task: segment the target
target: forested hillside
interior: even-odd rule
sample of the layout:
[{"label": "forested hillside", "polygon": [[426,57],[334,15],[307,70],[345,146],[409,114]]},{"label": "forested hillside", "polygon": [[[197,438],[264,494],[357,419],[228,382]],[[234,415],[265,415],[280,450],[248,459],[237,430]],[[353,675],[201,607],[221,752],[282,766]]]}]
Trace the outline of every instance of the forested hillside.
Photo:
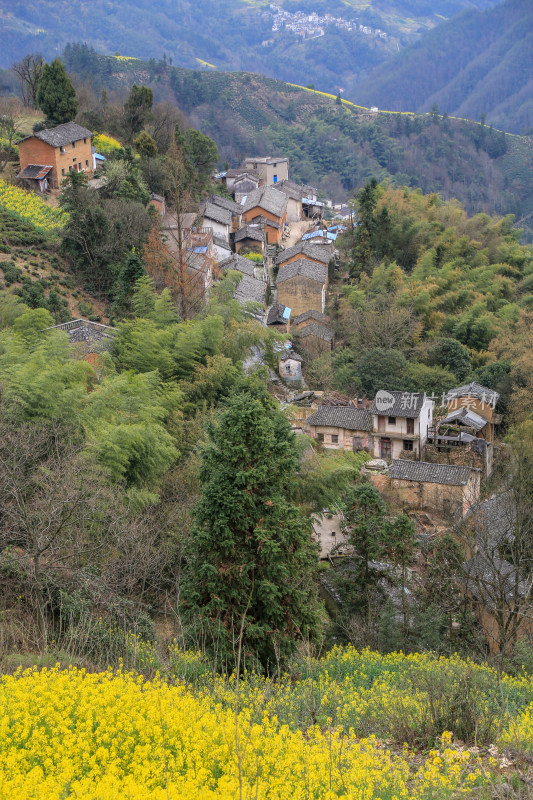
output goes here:
[{"label": "forested hillside", "polygon": [[[518,225],[530,230],[533,210],[533,186],[529,178],[533,162],[533,146],[531,138],[507,135],[484,124],[451,119],[445,114],[372,114],[335,98],[250,73],[199,72],[168,66],[161,62],[122,61],[100,57],[83,46],[70,46],[63,55],[67,69],[100,92],[104,88],[123,95],[134,81],[151,85],[157,100],[173,101],[188,115],[190,122],[217,142],[221,160],[233,166],[253,152],[259,155],[280,152],[290,157],[292,176],[297,180],[318,186],[323,195],[337,201],[347,199],[372,176],[401,185],[419,187],[426,192],[439,191],[446,198],[458,197],[470,213],[482,210],[492,213],[515,214]],[[104,110],[100,99],[89,91],[83,123],[98,130],[110,124],[111,109]]]},{"label": "forested hillside", "polygon": [[[358,80],[423,32],[466,7],[484,8],[495,0],[374,0],[370,3],[315,0],[311,3],[289,0],[277,4],[290,12],[328,13],[339,19],[357,23],[357,28],[348,30],[331,23],[322,28],[324,35],[312,35],[305,40],[283,26],[273,32],[274,12],[266,0],[249,3],[244,0],[178,0],[162,0],[156,4],[151,0],[132,0],[122,1],[94,0],[89,7],[79,0],[67,3],[54,0],[0,0],[0,67],[7,67],[26,52],[39,50],[47,57],[58,55],[69,41],[82,40],[104,53],[120,52],[124,56],[159,59],[165,54],[174,64],[191,68],[242,69],[302,83],[315,83],[321,90],[336,91],[341,86],[350,97]],[[377,35],[376,30],[386,33],[386,39]],[[367,27],[370,31],[360,31],[359,25]]]},{"label": "forested hillside", "polygon": [[531,58],[533,43],[533,6],[529,0],[507,0],[494,8],[482,11],[472,9],[441,25],[407,48],[361,83],[356,91],[359,101],[365,104],[375,104],[391,110],[427,111],[434,105],[452,115],[474,119],[486,118],[489,123],[517,133],[533,128],[533,72]]}]

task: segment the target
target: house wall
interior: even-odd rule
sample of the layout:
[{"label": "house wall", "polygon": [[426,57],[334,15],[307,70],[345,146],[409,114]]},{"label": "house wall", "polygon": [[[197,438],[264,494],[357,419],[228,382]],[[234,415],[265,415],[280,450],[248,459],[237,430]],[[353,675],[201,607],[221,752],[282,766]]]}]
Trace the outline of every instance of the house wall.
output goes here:
[{"label": "house wall", "polygon": [[395,490],[402,504],[411,508],[437,512],[457,518],[464,518],[472,505],[479,498],[480,488],[480,472],[472,471],[466,486],[455,486],[426,482],[419,482],[394,479],[390,480],[391,488]]},{"label": "house wall", "polygon": [[[353,450],[353,441],[354,437],[361,440],[362,448],[368,448],[370,443],[370,435],[368,431],[355,431],[334,426],[319,426],[309,425],[310,435],[316,440],[321,433],[324,437],[323,444],[324,448],[337,450],[341,449],[351,451]],[[332,442],[332,436],[338,436],[338,442]]]},{"label": "house wall", "polygon": [[291,308],[291,316],[295,317],[304,312],[310,310],[315,310],[324,312],[325,300],[325,286],[311,279],[298,275],[277,284],[277,302]]},{"label": "house wall", "polygon": [[256,161],[252,158],[246,158],[244,164],[249,169],[255,169],[260,175],[265,185],[275,185],[275,183],[284,180],[288,180],[289,176],[289,166],[288,161],[273,162],[271,164],[259,161]]},{"label": "house wall", "polygon": [[301,201],[288,197],[287,210],[287,220],[290,222],[300,221],[302,218],[302,205]]},{"label": "house wall", "polygon": [[284,380],[291,381],[301,381],[301,362],[290,359],[279,363],[279,368],[278,370],[280,375]]},{"label": "house wall", "polygon": [[256,253],[263,254],[263,246],[261,242],[257,240],[253,239],[243,239],[235,243],[235,252],[238,253],[243,249],[245,249],[250,252],[254,252]]},{"label": "house wall", "polygon": [[228,181],[228,190],[234,194],[235,200],[237,203],[241,203],[242,199],[253,191],[259,187],[259,181],[254,181],[248,178],[247,179],[235,181],[235,179],[231,179],[231,189]]},{"label": "house wall", "polygon": [[213,232],[213,236],[218,236],[222,238],[229,243],[229,226],[204,216],[202,227],[211,228]]},{"label": "house wall", "polygon": [[223,248],[213,241],[213,246],[214,256],[218,262],[222,261],[232,256],[232,252],[228,244],[228,248]]},{"label": "house wall", "polygon": [[251,222],[256,216],[262,216],[266,219],[281,224],[281,228],[270,227],[267,222],[266,226],[267,238],[269,244],[275,244],[280,245],[282,240],[282,230],[287,218],[286,211],[282,217],[279,217],[274,214],[263,209],[259,205],[242,214],[243,225],[246,222]]},{"label": "house wall", "polygon": [[[299,346],[314,356],[324,353],[332,351],[333,341],[325,339],[315,334],[309,334],[309,335],[299,338]],[[294,326],[294,330],[298,330],[298,326]]]},{"label": "house wall", "polygon": [[28,164],[47,165],[52,165],[51,182],[53,187],[57,188],[70,169],[82,164],[77,170],[93,175],[93,162],[91,146],[91,137],[77,141],[64,147],[64,153],[60,153],[60,147],[54,147],[36,137],[32,137],[19,144],[19,158],[22,171]]},{"label": "house wall", "polygon": [[458,398],[453,398],[448,401],[448,411],[451,412],[461,408],[467,407],[474,412],[488,421],[492,420],[494,412],[493,408],[489,404],[471,396]]}]

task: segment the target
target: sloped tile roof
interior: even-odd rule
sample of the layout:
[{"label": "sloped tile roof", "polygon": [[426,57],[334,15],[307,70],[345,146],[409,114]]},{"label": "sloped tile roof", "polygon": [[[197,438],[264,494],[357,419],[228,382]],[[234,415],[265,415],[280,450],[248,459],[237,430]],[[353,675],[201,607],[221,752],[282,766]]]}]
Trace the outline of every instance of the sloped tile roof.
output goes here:
[{"label": "sloped tile roof", "polygon": [[328,264],[331,256],[329,248],[320,245],[318,246],[306,241],[302,241],[293,246],[280,252],[275,260],[276,264],[281,265],[294,256],[299,254],[311,260],[315,260],[323,264]]},{"label": "sloped tile roof", "polygon": [[287,324],[290,314],[291,309],[285,305],[276,303],[272,305],[268,312],[266,323],[268,325],[270,325],[278,323],[283,324]]},{"label": "sloped tile roof", "polygon": [[337,427],[355,431],[372,431],[372,416],[368,410],[355,408],[350,406],[330,406],[324,405],[319,407],[315,414],[311,415],[307,420],[307,425]]},{"label": "sloped tile roof", "polygon": [[494,406],[497,402],[500,395],[493,390],[483,386],[476,382],[471,382],[471,383],[452,389],[447,393],[446,400],[449,400],[454,398],[473,397],[487,403],[494,402]]},{"label": "sloped tile roof", "polygon": [[256,279],[245,274],[243,276],[236,288],[234,295],[236,299],[243,303],[251,301],[264,304],[266,284],[262,281]]},{"label": "sloped tile roof", "polygon": [[242,206],[234,201],[221,195],[214,194],[209,197],[209,202],[213,204],[221,207],[228,210],[234,214],[242,214]]},{"label": "sloped tile roof", "polygon": [[325,341],[331,342],[335,335],[335,331],[328,326],[320,323],[314,322],[297,331],[297,335],[301,338],[305,338],[309,336],[315,336]]},{"label": "sloped tile roof", "polygon": [[[54,147],[63,146],[79,140],[91,137],[93,135],[91,131],[73,122],[69,122],[57,126],[53,128],[46,129],[39,131],[32,135]],[[30,136],[25,139],[33,138]]]},{"label": "sloped tile roof", "polygon": [[279,270],[277,278],[277,285],[296,276],[300,276],[308,278],[322,284],[326,282],[328,269],[325,265],[304,258],[282,265]]},{"label": "sloped tile roof", "polygon": [[235,241],[241,241],[246,238],[264,242],[265,238],[265,233],[260,228],[252,226],[246,225],[241,228],[235,233]]},{"label": "sloped tile roof", "polygon": [[471,474],[474,470],[470,467],[464,466],[415,461],[401,459],[397,459],[392,462],[389,474],[391,479],[433,483],[445,485],[455,485],[457,486],[466,485]]},{"label": "sloped tile roof", "polygon": [[440,420],[439,424],[456,423],[460,423],[472,428],[477,431],[482,430],[487,424],[487,420],[476,413],[473,410],[466,408],[460,408],[447,415],[444,419]]},{"label": "sloped tile roof", "polygon": [[424,402],[425,397],[423,393],[418,393],[383,390],[392,397],[391,406],[384,409],[378,408],[375,398],[371,408],[371,412],[378,415],[405,418],[418,418]]},{"label": "sloped tile roof", "polygon": [[299,315],[293,320],[292,324],[296,325],[306,321],[310,319],[315,321],[324,323],[330,320],[328,317],[322,313],[316,310],[308,310]]},{"label": "sloped tile roof", "polygon": [[235,270],[240,272],[253,278],[255,277],[255,263],[237,254],[232,254],[230,257],[225,259],[219,263],[219,267],[224,270]]},{"label": "sloped tile roof", "polygon": [[232,213],[228,210],[208,201],[207,201],[203,208],[203,213],[204,219],[210,219],[230,227],[232,223]]},{"label": "sloped tile roof", "polygon": [[287,207],[287,196],[271,186],[261,186],[247,195],[245,203],[243,205],[243,213],[257,207],[261,208],[279,217],[283,216]]}]

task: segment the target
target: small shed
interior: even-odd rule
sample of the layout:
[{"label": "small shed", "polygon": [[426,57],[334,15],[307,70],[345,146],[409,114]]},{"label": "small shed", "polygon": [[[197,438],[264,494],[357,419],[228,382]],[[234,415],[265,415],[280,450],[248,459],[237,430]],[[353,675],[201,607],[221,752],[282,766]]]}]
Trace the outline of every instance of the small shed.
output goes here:
[{"label": "small shed", "polygon": [[286,382],[295,383],[300,383],[302,379],[302,357],[290,349],[280,355],[278,369],[280,377]]}]

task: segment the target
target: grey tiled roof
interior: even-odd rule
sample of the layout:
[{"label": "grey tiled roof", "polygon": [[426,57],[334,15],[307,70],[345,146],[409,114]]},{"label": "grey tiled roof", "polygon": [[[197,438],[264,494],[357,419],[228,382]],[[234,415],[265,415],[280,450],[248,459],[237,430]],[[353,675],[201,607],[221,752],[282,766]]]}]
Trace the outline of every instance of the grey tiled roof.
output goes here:
[{"label": "grey tiled roof", "polygon": [[261,208],[279,217],[283,216],[287,207],[287,199],[286,195],[271,186],[261,186],[246,196],[246,201],[243,205],[243,211],[245,212],[257,207]]},{"label": "grey tiled roof", "polygon": [[286,351],[281,354],[279,360],[283,362],[289,360],[301,362],[304,360],[301,355],[293,351]]},{"label": "grey tiled roof", "polygon": [[277,304],[272,305],[268,312],[266,323],[268,325],[277,324],[275,323],[287,324],[288,319],[282,315],[287,307],[284,304]]},{"label": "grey tiled roof", "polygon": [[241,228],[235,233],[235,241],[241,241],[247,238],[259,241],[264,242],[265,238],[265,233],[260,228],[252,226],[246,225]]},{"label": "grey tiled roof", "polygon": [[219,267],[224,270],[235,270],[240,272],[253,278],[255,277],[255,263],[237,254],[232,254],[230,257],[225,259],[219,263]]},{"label": "grey tiled roof", "polygon": [[73,122],[68,122],[49,129],[42,130],[33,135],[50,145],[54,147],[63,146],[82,139],[92,137],[91,131]]},{"label": "grey tiled roof", "polygon": [[423,393],[418,393],[384,390],[394,398],[394,403],[388,408],[384,410],[377,409],[375,398],[370,410],[375,415],[405,418],[418,418],[424,402],[425,397]]},{"label": "grey tiled roof", "polygon": [[389,474],[391,479],[433,483],[445,485],[466,485],[471,474],[474,470],[470,467],[457,465],[439,464],[399,459],[395,459],[392,463]]},{"label": "grey tiled roof", "polygon": [[334,338],[336,332],[328,326],[320,323],[314,322],[297,331],[297,335],[301,338],[305,338],[309,336],[314,336],[330,343]]},{"label": "grey tiled roof", "polygon": [[242,303],[253,302],[264,304],[266,284],[262,281],[256,279],[245,274],[243,276],[235,290],[234,297]]},{"label": "grey tiled roof", "polygon": [[221,195],[214,194],[209,197],[209,202],[213,204],[223,208],[235,214],[242,214],[242,206],[234,201]]},{"label": "grey tiled roof", "polygon": [[305,258],[301,258],[282,266],[279,270],[277,278],[277,284],[281,283],[296,276],[303,276],[322,284],[326,283],[328,268],[323,265]]},{"label": "grey tiled roof", "polygon": [[322,313],[316,310],[308,310],[297,316],[292,322],[293,326],[299,324],[309,319],[324,323],[330,320],[328,317]]},{"label": "grey tiled roof", "polygon": [[446,398],[447,400],[455,398],[474,397],[487,403],[491,402],[494,397],[496,403],[500,395],[493,390],[483,386],[476,382],[471,382],[471,383],[452,389],[448,392]]},{"label": "grey tiled roof", "polygon": [[242,176],[249,176],[260,180],[259,172],[251,168],[243,167],[228,169],[226,173],[226,178],[238,178]]},{"label": "grey tiled roof", "polygon": [[300,186],[289,180],[284,180],[276,182],[276,189],[281,191],[289,197],[296,200],[301,200],[304,195],[305,197],[304,189]]},{"label": "grey tiled roof", "polygon": [[204,219],[210,219],[230,227],[232,223],[232,213],[228,210],[208,201],[207,201],[203,208],[203,213]]},{"label": "grey tiled roof", "polygon": [[460,408],[452,412],[439,422],[439,424],[445,424],[450,423],[463,424],[477,431],[482,430],[487,424],[488,421],[472,410],[465,407],[464,408]]},{"label": "grey tiled roof", "polygon": [[329,263],[330,257],[329,248],[324,248],[324,246],[316,246],[307,241],[302,241],[293,246],[280,252],[276,258],[274,263],[281,265],[288,259],[300,254],[303,256],[327,265]]},{"label": "grey tiled roof", "polygon": [[231,253],[231,248],[227,240],[224,238],[220,236],[213,235],[213,244],[219,247],[224,249],[230,253]]},{"label": "grey tiled roof", "polygon": [[372,416],[368,410],[355,408],[350,406],[331,406],[323,405],[318,408],[317,412],[307,419],[307,424],[314,426],[324,426],[337,427],[355,431],[372,431]]}]

